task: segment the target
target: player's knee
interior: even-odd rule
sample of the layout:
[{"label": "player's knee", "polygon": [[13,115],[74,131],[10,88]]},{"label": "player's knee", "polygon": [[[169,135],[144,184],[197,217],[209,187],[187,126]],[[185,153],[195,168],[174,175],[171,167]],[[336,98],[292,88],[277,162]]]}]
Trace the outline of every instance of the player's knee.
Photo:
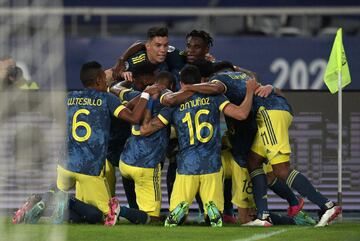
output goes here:
[{"label": "player's knee", "polygon": [[259,168],[262,168],[263,163],[264,159],[264,158],[257,154],[251,151],[250,152],[247,161],[247,165],[249,172],[253,171]]}]

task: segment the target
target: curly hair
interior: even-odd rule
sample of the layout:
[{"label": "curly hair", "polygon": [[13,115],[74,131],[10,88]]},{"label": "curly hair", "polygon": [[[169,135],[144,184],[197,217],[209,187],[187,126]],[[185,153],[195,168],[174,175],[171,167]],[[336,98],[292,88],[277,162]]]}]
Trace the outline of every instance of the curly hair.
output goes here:
[{"label": "curly hair", "polygon": [[186,39],[188,39],[190,37],[198,37],[202,39],[206,44],[209,47],[213,46],[213,39],[208,32],[201,30],[197,30],[195,29],[186,35]]}]

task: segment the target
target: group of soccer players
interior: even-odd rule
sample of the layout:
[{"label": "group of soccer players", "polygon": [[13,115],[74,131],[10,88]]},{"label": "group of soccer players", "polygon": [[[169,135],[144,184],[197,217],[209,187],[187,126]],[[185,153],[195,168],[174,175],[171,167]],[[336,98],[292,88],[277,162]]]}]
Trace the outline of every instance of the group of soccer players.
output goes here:
[{"label": "group of soccer players", "polygon": [[[305,176],[290,167],[290,148],[288,131],[293,115],[291,107],[279,90],[269,85],[261,86],[257,81],[256,74],[225,61],[216,62],[208,52],[214,41],[206,31],[193,30],[186,37],[186,49],[181,51],[169,45],[168,32],[165,27],[153,27],[148,30],[146,42],[133,44],[119,59],[114,68],[104,71],[101,65],[95,61],[86,63],[81,68],[80,77],[84,90],[70,92],[67,99],[67,140],[59,160],[57,181],[48,192],[41,195],[34,195],[14,214],[13,223],[36,223],[47,207],[54,205],[53,223],[72,222],[103,223],[109,226],[115,225],[120,215],[133,222],[145,224],[151,221],[163,221],[160,214],[162,193],[160,188],[161,170],[166,158],[170,160],[167,178],[170,212],[164,223],[168,228],[184,223],[195,196],[205,215],[205,220],[211,227],[222,227],[223,221],[236,222],[233,213],[233,203],[238,207],[238,221],[245,226],[271,226],[275,224],[292,224],[326,226],[341,213],[341,207],[326,198],[316,190]],[[289,202],[288,215],[282,216],[269,212],[267,202],[267,187]],[[292,188],[321,208],[322,214],[318,224],[302,210],[305,201],[292,192]],[[130,208],[120,206],[115,194],[115,172],[118,166]],[[220,125],[221,111],[225,116],[227,131],[221,138]],[[67,193],[75,187],[75,198]]]}]

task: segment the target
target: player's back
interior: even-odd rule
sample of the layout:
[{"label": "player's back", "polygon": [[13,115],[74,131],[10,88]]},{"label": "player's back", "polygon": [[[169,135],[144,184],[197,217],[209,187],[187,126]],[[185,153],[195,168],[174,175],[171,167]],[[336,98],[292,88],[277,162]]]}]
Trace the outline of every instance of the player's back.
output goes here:
[{"label": "player's back", "polygon": [[[140,136],[140,125],[133,125],[131,129],[131,135],[128,139],[126,143],[123,151],[121,155],[121,160],[129,165],[148,168],[152,168],[156,166],[159,162],[164,161],[165,157],[166,149],[168,144],[169,138],[169,132],[168,128],[164,128],[156,132],[149,136]],[[157,115],[163,107],[158,98],[157,100],[153,100],[152,109],[151,111],[154,118]],[[127,91],[123,96],[124,100],[129,101],[141,94],[141,92],[137,91]]]},{"label": "player's back", "polygon": [[246,74],[242,72],[226,71],[222,72],[220,72],[210,78],[210,81],[215,81],[213,82],[219,81],[225,85],[226,87],[225,95],[230,101],[231,102],[237,105],[241,104],[241,102],[245,99],[246,93],[246,82],[250,77]]},{"label": "player's back", "polygon": [[213,173],[219,171],[221,166],[220,153],[221,149],[220,124],[220,113],[222,109],[228,102],[224,95],[214,96],[205,95],[196,93],[185,102],[177,107],[173,113],[172,119],[175,124],[178,136],[179,144],[179,152],[177,156],[178,164],[178,172],[181,174],[200,174]]},{"label": "player's back", "polygon": [[268,97],[264,98],[265,97],[254,96],[253,103],[253,109],[256,113],[258,111],[260,107],[265,107],[265,109],[270,110],[282,110],[290,112],[291,114],[293,113],[292,108],[285,97],[275,94],[277,93],[272,92]]},{"label": "player's back", "polygon": [[69,170],[75,172],[90,175],[99,175],[103,167],[105,161],[108,145],[111,116],[115,112],[120,112],[121,103],[116,97],[104,92],[95,91],[95,90],[86,89],[82,91],[73,91],[68,94],[67,103],[68,108],[67,113],[67,142],[68,154],[65,160],[62,160],[62,164]]},{"label": "player's back", "polygon": [[[140,125],[133,125],[131,131],[131,135],[126,142],[124,149],[121,155],[121,160],[125,162],[126,164],[139,167],[152,168],[156,167],[157,164],[165,160],[166,149],[168,145],[170,133],[169,128],[163,128],[149,136],[140,136]],[[152,111],[152,116],[155,117],[163,107],[158,100],[154,100]]]}]

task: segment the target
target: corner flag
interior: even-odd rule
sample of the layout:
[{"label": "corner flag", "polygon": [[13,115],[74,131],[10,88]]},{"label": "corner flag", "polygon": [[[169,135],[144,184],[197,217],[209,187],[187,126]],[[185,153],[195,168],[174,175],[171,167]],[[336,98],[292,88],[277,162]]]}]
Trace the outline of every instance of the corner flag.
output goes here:
[{"label": "corner flag", "polygon": [[338,82],[339,78],[339,72],[341,75],[341,84],[342,88],[346,86],[351,83],[351,79],[348,64],[345,53],[342,41],[342,28],[338,28],[337,32],[329,59],[325,72],[324,77],[324,81],[326,85],[332,94],[336,93],[339,90],[339,86]]}]

